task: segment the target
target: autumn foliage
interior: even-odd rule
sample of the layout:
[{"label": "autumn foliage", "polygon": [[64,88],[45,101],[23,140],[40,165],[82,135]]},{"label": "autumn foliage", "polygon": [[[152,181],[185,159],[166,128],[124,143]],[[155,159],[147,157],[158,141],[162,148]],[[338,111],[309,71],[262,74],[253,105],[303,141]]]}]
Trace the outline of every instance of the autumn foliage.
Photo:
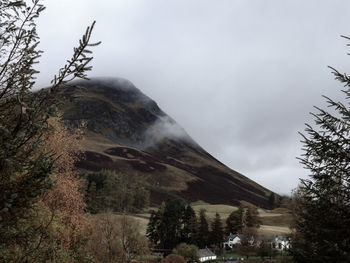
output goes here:
[{"label": "autumn foliage", "polygon": [[76,78],[87,78],[86,72],[92,69],[89,64],[92,59],[89,48],[100,43],[90,43],[94,23],[88,28],[73,51],[72,56],[53,78],[50,87],[34,92],[38,72],[35,68],[42,51],[38,50],[39,40],[36,27],[36,20],[45,8],[39,0],[26,1],[0,0],[0,114],[0,262],[84,262],[77,251],[78,235],[84,221],[83,216],[84,205],[82,197],[79,191],[80,183],[71,172],[75,158],[71,158],[76,150],[73,145],[69,146],[70,139],[68,131],[54,123],[50,124],[49,119],[57,114],[58,101],[56,96],[58,88]]},{"label": "autumn foliage", "polygon": [[51,118],[48,123],[53,127],[44,135],[44,147],[47,151],[51,151],[55,153],[55,163],[56,169],[50,175],[51,178],[55,183],[49,191],[43,195],[41,202],[53,213],[58,217],[64,226],[65,232],[60,234],[60,243],[66,246],[72,245],[72,242],[76,241],[77,237],[82,230],[86,223],[85,213],[84,210],[86,206],[84,202],[84,197],[82,189],[83,185],[82,181],[78,179],[76,170],[74,168],[74,163],[78,160],[80,151],[80,141],[82,137],[81,130],[70,131],[60,120],[59,118]]},{"label": "autumn foliage", "polygon": [[125,215],[119,216],[109,213],[104,213],[97,215],[91,216],[85,234],[88,238],[88,241],[85,247],[86,252],[94,257],[96,263],[105,263],[120,262],[118,263],[131,262],[132,260],[139,259],[144,255],[149,253],[148,248],[148,243],[146,237],[140,234],[140,227],[137,221],[134,219]]}]

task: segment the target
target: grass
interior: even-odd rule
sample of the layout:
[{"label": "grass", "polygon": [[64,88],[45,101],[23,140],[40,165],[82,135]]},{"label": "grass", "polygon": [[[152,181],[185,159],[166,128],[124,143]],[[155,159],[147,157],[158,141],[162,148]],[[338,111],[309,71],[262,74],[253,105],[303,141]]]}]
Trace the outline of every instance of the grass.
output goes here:
[{"label": "grass", "polygon": [[210,205],[210,204],[204,201],[200,200],[196,201],[189,204],[193,207],[199,205]]},{"label": "grass", "polygon": [[260,256],[253,255],[255,256],[249,256],[249,259],[247,260],[245,255],[242,255],[234,251],[230,251],[223,254],[218,255],[218,260],[219,262],[222,257],[225,257],[225,259],[232,258],[236,258],[234,259],[241,258],[242,260],[242,257],[244,261],[248,261],[250,259],[254,260],[254,262],[291,262],[292,259],[288,252],[282,251],[278,251],[278,254],[270,260],[270,258],[269,257],[265,257],[262,260]]},{"label": "grass", "polygon": [[261,217],[272,217],[281,216],[282,214],[283,213],[279,213],[273,210],[267,210],[259,208],[258,210],[260,218]]},{"label": "grass", "polygon": [[278,209],[270,210],[265,210],[259,209],[259,214],[262,225],[260,229],[259,228],[259,233],[265,235],[284,235],[290,233],[290,231],[289,227],[292,221],[292,217],[291,213],[288,209],[284,208],[276,208]]},{"label": "grass", "polygon": [[214,218],[216,213],[220,213],[219,214],[221,218],[226,220],[229,214],[238,209],[237,207],[226,205],[219,205],[201,204],[197,204],[193,205],[192,203],[192,206],[196,213],[199,214],[199,212],[201,209],[205,209],[206,211],[206,215],[210,218]]},{"label": "grass", "polygon": [[258,234],[266,236],[277,235],[286,235],[290,233],[291,231],[289,227],[277,226],[261,225],[259,229],[258,230]]},{"label": "grass", "polygon": [[290,225],[292,220],[292,218],[291,214],[284,214],[277,216],[261,217],[262,224],[264,225],[277,226],[286,227]]},{"label": "grass", "polygon": [[[127,215],[127,216],[132,218],[139,223],[140,228],[140,232],[142,235],[146,235],[147,226],[149,221],[149,219],[147,218],[142,217],[135,215]],[[113,216],[120,217],[123,215],[116,214]]]},{"label": "grass", "polygon": [[291,223],[292,219],[292,217],[291,213],[288,209],[284,208],[279,208],[272,210],[268,210],[258,209],[260,218],[262,224],[258,230],[258,233],[262,235],[285,235],[290,233],[291,231],[289,227]]}]

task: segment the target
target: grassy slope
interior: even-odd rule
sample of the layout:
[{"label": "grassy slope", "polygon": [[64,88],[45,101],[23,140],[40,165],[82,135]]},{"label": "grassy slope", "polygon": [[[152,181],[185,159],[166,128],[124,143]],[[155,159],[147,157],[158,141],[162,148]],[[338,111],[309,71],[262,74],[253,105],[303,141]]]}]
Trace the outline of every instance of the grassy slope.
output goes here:
[{"label": "grassy slope", "polygon": [[[98,134],[88,131],[82,145],[83,151],[88,151],[97,153],[103,156],[107,156],[114,164],[110,167],[106,166],[107,169],[116,169],[120,172],[128,174],[132,171],[136,175],[142,176],[152,185],[167,193],[170,192],[180,192],[184,193],[186,199],[192,199],[191,196],[199,189],[189,189],[189,183],[201,182],[205,182],[205,180],[211,178],[209,171],[208,178],[202,178],[194,176],[190,171],[162,161],[163,160],[155,160],[155,164],[161,164],[167,168],[164,170],[155,169],[151,172],[144,172],[142,170],[130,166],[131,160],[134,164],[148,167],[152,166],[152,162],[147,162],[148,156],[153,156],[148,153],[139,151],[138,156],[133,156],[132,153],[128,153],[126,157],[109,154],[105,151],[118,147],[123,148],[132,152],[133,151],[137,150],[131,147],[119,145]],[[185,153],[196,161],[191,161],[192,168],[188,169],[197,169],[194,167],[200,167],[206,165],[215,168],[229,176],[236,178],[237,182],[231,186],[238,189],[242,187],[241,183],[248,187],[244,191],[254,200],[262,197],[254,191],[256,186],[256,183],[243,176],[238,173],[236,173],[223,165],[213,160],[209,160],[197,155],[195,160],[192,152]],[[186,168],[187,163],[166,155],[165,159],[174,160],[179,164],[183,164]],[[260,188],[266,197],[269,193],[268,189]],[[215,182],[221,182],[221,180],[215,180]],[[252,187],[252,191],[250,191],[249,187]],[[207,191],[203,189],[203,194]],[[215,196],[211,199],[215,200]],[[208,185],[212,184],[204,183]]]},{"label": "grassy slope", "polygon": [[[86,154],[86,161],[82,161],[78,167],[83,171],[94,171],[102,169],[109,169],[128,174],[132,176],[137,175],[143,177],[150,187],[152,205],[158,205],[162,201],[175,196],[181,197],[189,201],[204,200],[213,204],[221,204],[238,205],[238,199],[244,199],[262,207],[268,207],[267,199],[271,192],[248,178],[230,169],[211,156],[198,146],[195,142],[189,143],[190,139],[182,140],[172,140],[166,139],[160,142],[155,149],[146,149],[147,152],[123,142],[132,142],[135,134],[143,133],[154,123],[148,118],[161,115],[161,110],[157,111],[156,102],[150,102],[151,107],[147,107],[140,102],[145,99],[141,93],[121,87],[108,87],[98,84],[81,83],[79,88],[72,88],[66,87],[61,89],[62,96],[66,98],[63,110],[65,121],[71,125],[82,122],[88,123],[87,135],[83,144],[83,149]],[[120,155],[120,151],[116,154],[111,154],[112,150],[120,148],[128,152],[125,157]],[[118,144],[115,140],[110,140],[114,136],[121,138],[123,145]],[[136,93],[142,100],[134,99]],[[77,96],[73,101],[69,100],[72,96]],[[149,110],[153,107],[155,111]]]}]

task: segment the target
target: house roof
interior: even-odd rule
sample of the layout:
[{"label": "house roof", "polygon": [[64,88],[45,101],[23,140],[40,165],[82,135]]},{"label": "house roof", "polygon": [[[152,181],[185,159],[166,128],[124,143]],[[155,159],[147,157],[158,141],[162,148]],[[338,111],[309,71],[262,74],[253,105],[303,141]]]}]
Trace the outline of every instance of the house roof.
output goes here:
[{"label": "house roof", "polygon": [[278,236],[275,238],[281,241],[288,241],[288,238],[284,236]]},{"label": "house roof", "polygon": [[283,236],[263,236],[258,239],[268,242],[281,241],[288,241],[288,238]]},{"label": "house roof", "polygon": [[210,249],[206,248],[204,249],[199,249],[198,252],[200,258],[203,257],[209,257],[216,256]]},{"label": "house roof", "polygon": [[230,234],[228,237],[228,239],[235,239],[233,238],[238,237],[238,235],[236,234]]}]

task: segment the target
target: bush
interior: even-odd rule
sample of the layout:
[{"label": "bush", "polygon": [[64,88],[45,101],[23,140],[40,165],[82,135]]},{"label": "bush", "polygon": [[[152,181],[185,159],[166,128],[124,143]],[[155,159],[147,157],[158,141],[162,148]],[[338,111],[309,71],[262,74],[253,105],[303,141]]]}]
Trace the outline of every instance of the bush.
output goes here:
[{"label": "bush", "polygon": [[186,263],[186,262],[183,256],[174,254],[171,254],[169,255],[160,262],[162,263]]},{"label": "bush", "polygon": [[192,262],[197,261],[199,257],[198,252],[198,247],[194,245],[190,245],[185,243],[180,243],[173,251],[173,253],[176,254],[183,256],[186,261],[188,262]]}]

